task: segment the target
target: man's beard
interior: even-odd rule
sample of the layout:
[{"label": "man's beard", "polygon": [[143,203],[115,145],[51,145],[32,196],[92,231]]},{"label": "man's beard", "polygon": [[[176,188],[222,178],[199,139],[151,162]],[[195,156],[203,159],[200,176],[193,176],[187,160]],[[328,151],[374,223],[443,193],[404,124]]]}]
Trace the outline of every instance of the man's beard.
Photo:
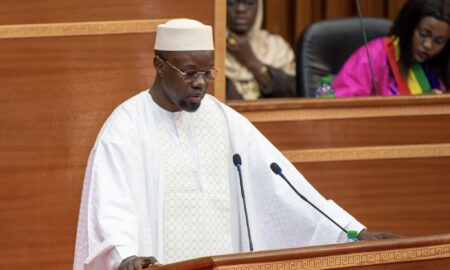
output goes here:
[{"label": "man's beard", "polygon": [[172,92],[166,91],[165,93],[170,102],[175,105],[180,109],[184,111],[191,112],[195,112],[200,107],[202,99],[198,103],[190,101],[189,98],[190,97],[185,96],[184,99],[178,99],[176,95]]},{"label": "man's beard", "polygon": [[195,112],[200,107],[201,103],[202,102],[197,103],[191,102],[185,100],[181,100],[178,105],[182,110],[189,112]]}]

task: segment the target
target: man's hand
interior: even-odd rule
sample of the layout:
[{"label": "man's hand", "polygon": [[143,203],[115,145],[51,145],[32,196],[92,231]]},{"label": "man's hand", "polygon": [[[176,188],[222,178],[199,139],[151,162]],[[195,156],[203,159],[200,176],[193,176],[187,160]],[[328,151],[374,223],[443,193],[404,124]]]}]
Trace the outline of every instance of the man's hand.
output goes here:
[{"label": "man's hand", "polygon": [[397,234],[382,232],[370,232],[366,230],[364,230],[359,233],[358,238],[360,240],[369,240],[382,239],[397,238],[401,238],[402,236]]},{"label": "man's hand", "polygon": [[123,260],[119,266],[119,270],[141,270],[160,266],[162,264],[159,264],[157,260],[153,257],[143,257],[131,256]]}]

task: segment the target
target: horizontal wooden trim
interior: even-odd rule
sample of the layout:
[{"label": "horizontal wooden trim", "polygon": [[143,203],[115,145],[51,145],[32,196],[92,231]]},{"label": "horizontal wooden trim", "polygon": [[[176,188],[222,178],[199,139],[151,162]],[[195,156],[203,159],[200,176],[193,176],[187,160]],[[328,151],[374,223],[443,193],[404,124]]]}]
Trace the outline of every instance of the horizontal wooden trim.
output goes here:
[{"label": "horizontal wooden trim", "polygon": [[248,264],[215,267],[214,270],[311,270],[334,269],[346,268],[360,266],[387,264],[414,261],[418,261],[447,258],[450,258],[450,247],[449,243],[444,245],[440,245],[425,247],[380,251],[364,252],[348,254],[294,260],[290,260],[275,262]]},{"label": "horizontal wooden trim", "polygon": [[56,23],[44,24],[4,25],[0,26],[0,39],[23,38],[50,37],[75,36],[103,35],[116,34],[141,33],[155,33],[157,25],[165,22],[169,19],[153,19],[151,20],[135,20],[113,21],[85,22]]},{"label": "horizontal wooden trim", "polygon": [[260,99],[251,101],[233,100],[227,101],[227,104],[240,112],[270,111],[282,109],[289,110],[299,109],[340,108],[382,107],[418,106],[427,105],[450,105],[450,94],[444,94],[442,95],[435,95],[381,96],[372,96],[341,98],[328,98],[324,99],[308,98],[274,98]]},{"label": "horizontal wooden trim", "polygon": [[319,162],[342,161],[367,160],[396,159],[415,158],[427,158],[450,157],[450,144],[426,144],[422,145],[411,145],[389,146],[363,147],[336,148],[324,149],[292,150],[281,151],[292,163]]},{"label": "horizontal wooden trim", "polygon": [[404,106],[394,107],[381,107],[329,108],[305,109],[282,109],[271,111],[257,111],[253,112],[249,111],[241,113],[254,123],[261,122],[275,122],[286,121],[309,120],[340,119],[372,118],[377,117],[419,116],[428,115],[450,115],[450,106],[446,105]]}]

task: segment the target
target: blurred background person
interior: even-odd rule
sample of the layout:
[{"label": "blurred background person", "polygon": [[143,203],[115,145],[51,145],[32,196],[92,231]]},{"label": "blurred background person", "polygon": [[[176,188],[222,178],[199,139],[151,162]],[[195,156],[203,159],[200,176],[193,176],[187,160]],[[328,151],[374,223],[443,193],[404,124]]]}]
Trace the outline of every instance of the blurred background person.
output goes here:
[{"label": "blurred background person", "polygon": [[[376,39],[367,44],[373,68],[373,76],[370,70],[370,64],[365,46],[358,49],[347,61],[335,79],[332,84],[337,97],[380,95],[386,96],[393,95],[415,95],[427,93],[443,93],[449,89],[449,68],[450,46],[448,41],[450,37],[450,0],[410,0],[402,7],[395,20],[389,36]],[[376,91],[372,81],[372,77],[376,86]]]},{"label": "blurred background person", "polygon": [[234,99],[255,100],[259,98],[276,97],[291,97],[296,96],[295,69],[295,55],[289,44],[280,36],[271,34],[262,28],[263,16],[263,0],[227,0],[227,25],[228,29],[226,62],[227,94],[227,99]]}]

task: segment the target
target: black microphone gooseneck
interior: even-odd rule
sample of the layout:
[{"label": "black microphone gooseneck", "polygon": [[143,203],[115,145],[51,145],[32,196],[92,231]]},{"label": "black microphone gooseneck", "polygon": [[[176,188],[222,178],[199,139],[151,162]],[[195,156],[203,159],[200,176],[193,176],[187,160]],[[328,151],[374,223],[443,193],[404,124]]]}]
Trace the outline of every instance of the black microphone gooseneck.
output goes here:
[{"label": "black microphone gooseneck", "polygon": [[360,1],[359,0],[355,0],[357,8],[359,20],[360,20],[360,25],[364,40],[364,44],[369,64],[370,72],[371,76],[372,86],[376,96],[379,96],[379,91],[375,81],[375,74],[373,68],[372,60],[370,52],[368,46],[367,34],[365,28],[360,5]]},{"label": "black microphone gooseneck", "polygon": [[250,230],[248,216],[246,204],[245,195],[243,184],[241,169],[241,165],[242,163],[241,158],[239,154],[234,154],[233,157],[233,162],[237,169],[239,177],[240,184],[241,194],[243,201],[244,211],[249,240],[249,245],[250,251],[253,251],[253,245]]},{"label": "black microphone gooseneck", "polygon": [[326,214],[311,202],[299,192],[297,190],[284,175],[280,167],[277,163],[272,163],[270,166],[271,170],[277,175],[278,175],[283,179],[286,181],[286,182],[297,195],[302,199],[309,204],[332,222],[344,232],[347,234],[347,230],[346,230],[335,221]]}]

